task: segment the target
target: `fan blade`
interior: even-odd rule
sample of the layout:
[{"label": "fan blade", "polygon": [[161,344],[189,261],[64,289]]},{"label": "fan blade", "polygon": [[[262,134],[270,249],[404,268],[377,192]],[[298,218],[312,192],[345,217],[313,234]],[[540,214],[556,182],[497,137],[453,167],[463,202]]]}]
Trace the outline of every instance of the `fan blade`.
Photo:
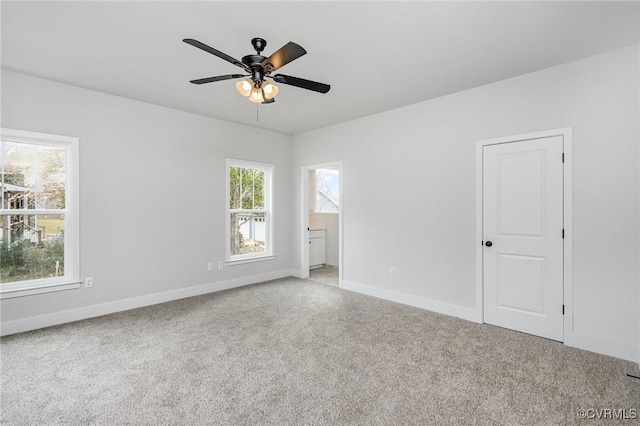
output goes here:
[{"label": "fan blade", "polygon": [[273,75],[273,78],[276,82],[280,83],[294,86],[318,92],[323,93],[327,93],[330,89],[330,85],[325,84],[304,79],[296,77],[288,76],[280,74]]},{"label": "fan blade", "polygon": [[306,50],[297,44],[292,42],[289,42],[282,47],[268,58],[264,60],[261,64],[265,71],[266,72],[274,71],[280,68],[290,62],[306,54]]},{"label": "fan blade", "polygon": [[183,39],[184,42],[191,45],[204,51],[212,54],[235,65],[244,69],[248,71],[248,67],[240,61],[232,57],[209,46],[196,40],[192,39]]},{"label": "fan blade", "polygon": [[230,75],[225,75],[212,77],[193,80],[190,81],[191,83],[196,84],[203,84],[207,83],[232,79],[245,77],[245,75],[237,74],[232,74]]}]

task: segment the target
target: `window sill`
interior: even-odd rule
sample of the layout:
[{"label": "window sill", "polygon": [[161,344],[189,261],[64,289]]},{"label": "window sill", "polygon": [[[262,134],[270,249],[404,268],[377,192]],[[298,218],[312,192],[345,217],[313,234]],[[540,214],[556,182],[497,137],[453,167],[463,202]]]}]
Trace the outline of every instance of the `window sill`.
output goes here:
[{"label": "window sill", "polygon": [[232,266],[250,263],[266,261],[275,260],[276,256],[274,255],[269,255],[265,256],[259,256],[247,258],[229,260],[225,261],[225,266]]},{"label": "window sill", "polygon": [[33,286],[25,285],[24,287],[12,289],[0,289],[0,300],[34,295],[55,292],[76,289],[80,288],[81,284],[80,282],[62,282],[64,283],[32,285]]}]

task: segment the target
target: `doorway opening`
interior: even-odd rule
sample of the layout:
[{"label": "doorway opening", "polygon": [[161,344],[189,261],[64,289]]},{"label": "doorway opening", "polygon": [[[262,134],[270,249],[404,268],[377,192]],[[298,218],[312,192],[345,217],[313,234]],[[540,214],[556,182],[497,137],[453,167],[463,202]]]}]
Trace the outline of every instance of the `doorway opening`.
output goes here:
[{"label": "doorway opening", "polygon": [[342,197],[341,184],[341,161],[306,166],[302,168],[303,229],[302,254],[302,276],[315,281],[336,286],[340,286],[342,279],[342,232],[341,201]]}]

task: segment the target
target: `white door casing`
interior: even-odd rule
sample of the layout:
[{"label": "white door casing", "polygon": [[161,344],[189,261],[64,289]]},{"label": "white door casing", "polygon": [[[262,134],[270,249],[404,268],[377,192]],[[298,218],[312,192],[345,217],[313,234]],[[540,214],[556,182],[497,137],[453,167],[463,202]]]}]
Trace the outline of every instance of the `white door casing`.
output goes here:
[{"label": "white door casing", "polygon": [[563,342],[563,170],[563,136],[551,136],[528,140],[483,146],[483,243],[484,322]]}]

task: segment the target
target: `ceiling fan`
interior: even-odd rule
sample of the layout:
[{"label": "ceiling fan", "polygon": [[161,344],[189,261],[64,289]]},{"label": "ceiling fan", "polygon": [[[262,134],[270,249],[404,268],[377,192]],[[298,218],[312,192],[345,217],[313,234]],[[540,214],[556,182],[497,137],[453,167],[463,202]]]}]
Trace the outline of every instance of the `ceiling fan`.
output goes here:
[{"label": "ceiling fan", "polygon": [[263,38],[254,38],[250,41],[257,53],[245,56],[240,61],[199,41],[187,38],[184,42],[229,62],[244,70],[247,74],[230,74],[193,80],[189,81],[194,84],[202,84],[238,78],[249,77],[237,83],[236,86],[239,92],[253,102],[266,104],[275,102],[275,97],[279,90],[276,85],[266,80],[268,78],[276,82],[322,93],[327,93],[330,89],[330,85],[291,76],[280,74],[270,75],[275,71],[292,61],[306,54],[306,50],[297,44],[292,42],[286,44],[267,58],[261,55],[267,43]]}]

